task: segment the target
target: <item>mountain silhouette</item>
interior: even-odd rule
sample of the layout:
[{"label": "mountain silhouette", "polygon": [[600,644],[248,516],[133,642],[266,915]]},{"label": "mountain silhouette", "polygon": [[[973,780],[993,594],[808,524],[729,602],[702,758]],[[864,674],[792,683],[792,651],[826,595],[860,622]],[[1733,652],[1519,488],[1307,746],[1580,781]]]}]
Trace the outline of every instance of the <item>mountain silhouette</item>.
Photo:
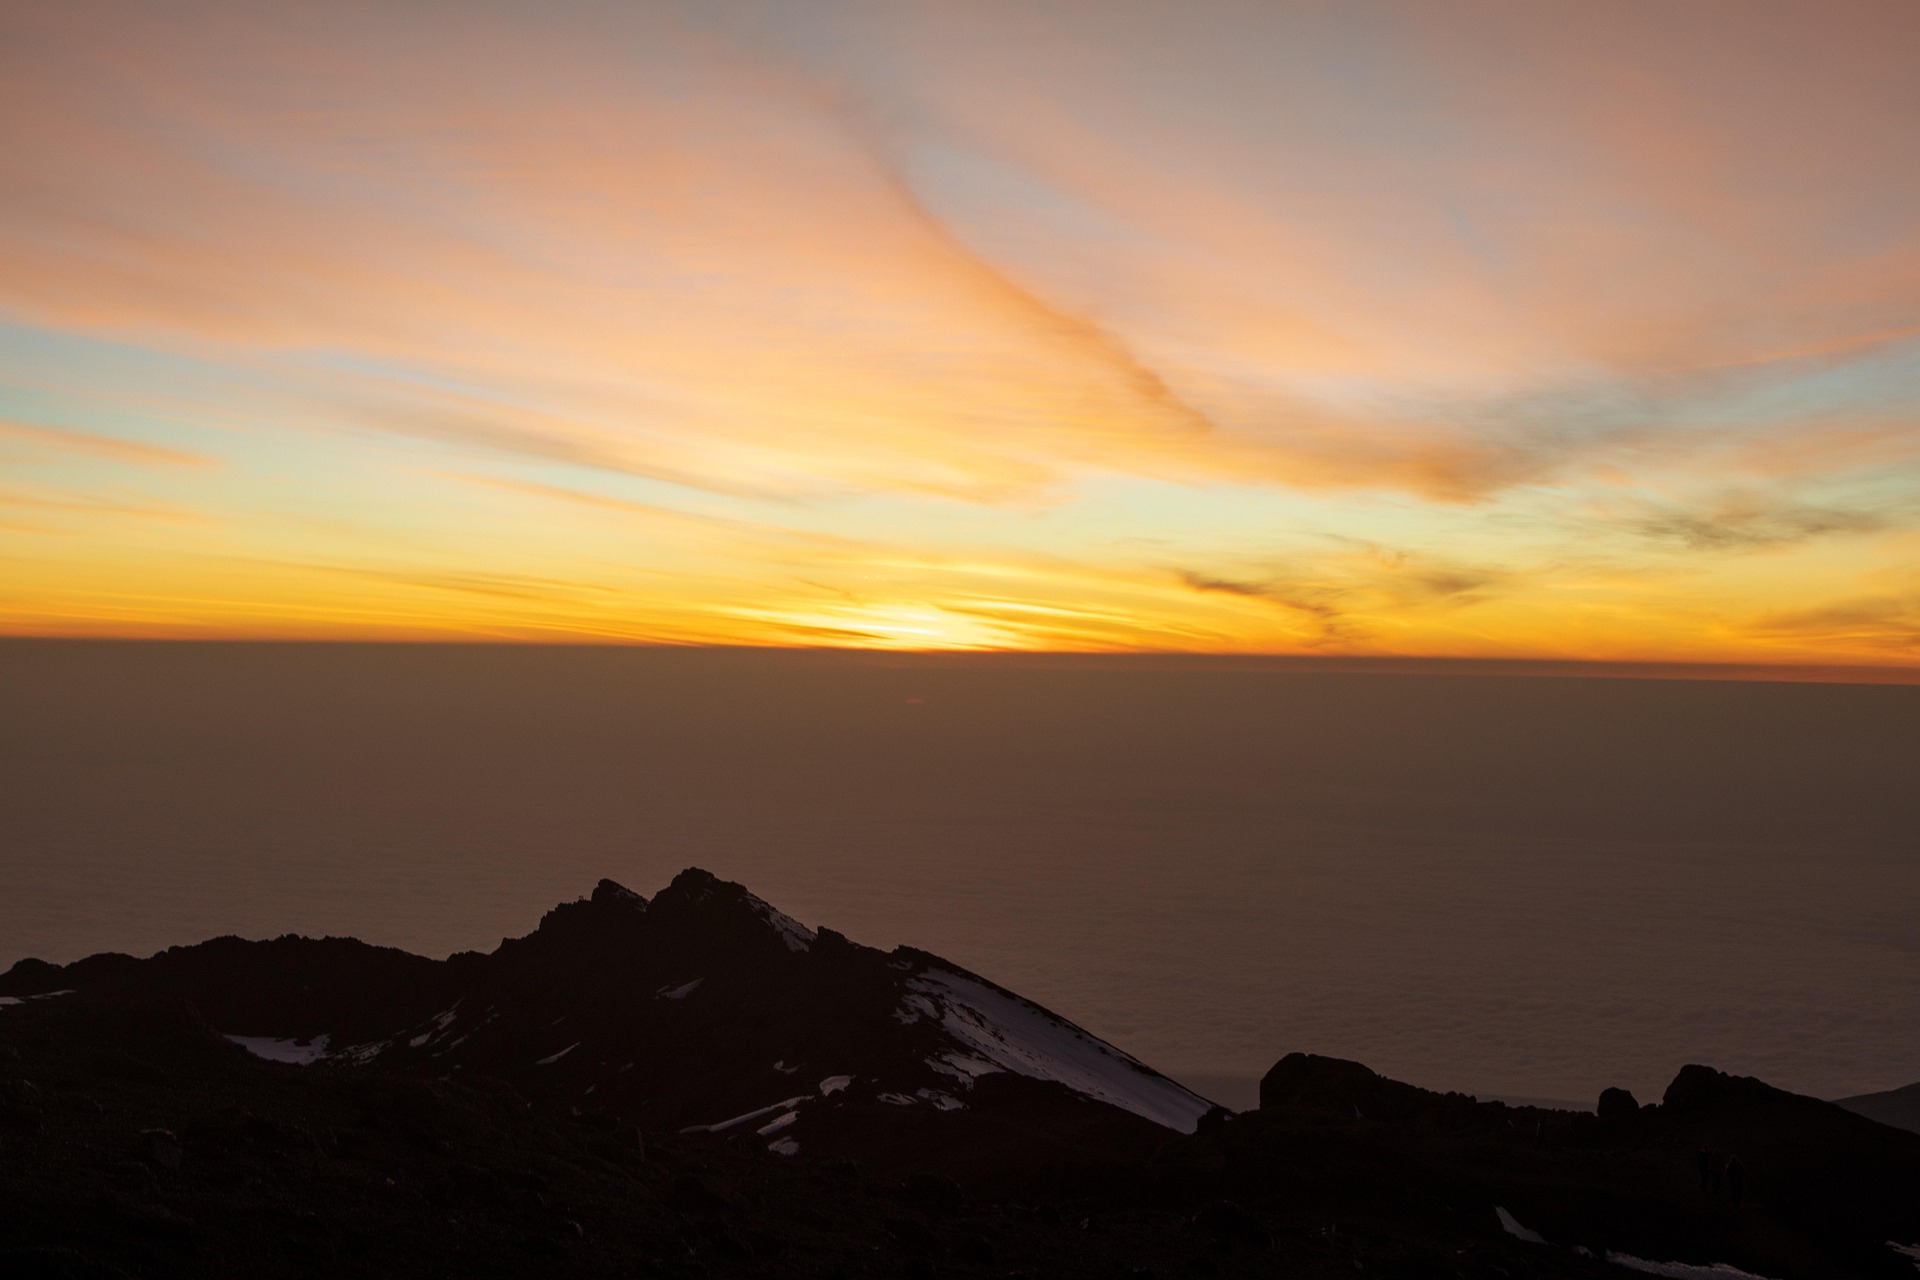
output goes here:
[{"label": "mountain silhouette", "polygon": [[1636,1272],[1691,1280],[1909,1278],[1920,1255],[1920,1135],[1756,1081],[1689,1064],[1654,1103],[1609,1088],[1594,1112],[1556,1111],[1425,1090],[1336,1058],[1290,1052],[1261,1080],[1259,1109],[1234,1116],[1043,1006],[923,950],[878,950],[794,920],[740,886],[690,868],[650,899],[608,880],[494,950],[433,960],[344,938],[217,939],[140,958],[103,953],[64,966],[24,959],[0,978],[0,1276],[28,1277],[327,1275],[1162,1276],[1618,1277]]},{"label": "mountain silhouette", "polygon": [[65,989],[99,996],[186,999],[219,1031],[259,1056],[281,1061],[366,1065],[419,1075],[472,1074],[506,1081],[527,1094],[606,1109],[649,1129],[764,1130],[769,1149],[789,1154],[816,1140],[837,1151],[849,1129],[869,1148],[894,1114],[991,1110],[1044,1111],[1063,1095],[1188,1133],[1213,1104],[1058,1015],[938,956],[905,947],[886,953],[801,924],[736,884],[690,868],[650,900],[608,879],[587,897],[552,908],[529,935],[504,941],[492,954],[462,953],[438,962],[345,939],[214,940],[141,960],[102,954],[62,967],[23,961],[0,980],[0,994],[18,996]]}]

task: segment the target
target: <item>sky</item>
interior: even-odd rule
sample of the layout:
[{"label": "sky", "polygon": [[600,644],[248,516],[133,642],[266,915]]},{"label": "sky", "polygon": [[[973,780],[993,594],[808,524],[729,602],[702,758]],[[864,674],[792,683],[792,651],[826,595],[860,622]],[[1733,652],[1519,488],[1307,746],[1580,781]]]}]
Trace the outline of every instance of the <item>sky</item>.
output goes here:
[{"label": "sky", "polygon": [[0,9],[0,632],[23,635],[590,641],[1314,654],[1920,666],[1920,7],[1846,2],[1397,3],[709,0],[705,3],[12,0]]}]

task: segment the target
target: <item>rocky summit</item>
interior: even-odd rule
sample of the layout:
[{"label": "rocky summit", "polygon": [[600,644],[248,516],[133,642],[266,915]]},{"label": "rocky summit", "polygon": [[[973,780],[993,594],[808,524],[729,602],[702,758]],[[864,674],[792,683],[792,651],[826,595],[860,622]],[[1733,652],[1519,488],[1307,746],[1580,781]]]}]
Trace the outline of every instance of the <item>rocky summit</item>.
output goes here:
[{"label": "rocky summit", "polygon": [[1920,1236],[1920,1135],[1759,1082],[1688,1065],[1657,1103],[1608,1089],[1592,1113],[1517,1107],[1420,1089],[1337,1059],[1290,1053],[1261,1082],[1259,1110],[1233,1115],[1053,1012],[939,957],[907,947],[884,952],[797,922],[738,885],[689,869],[650,899],[611,881],[549,912],[529,935],[439,961],[341,938],[216,939],[142,959],[105,953],[63,966],[23,960],[0,979],[0,1276],[446,1275],[1113,1276],[1227,1275],[1473,1277],[1658,1275],[1706,1280],[1913,1277]]}]

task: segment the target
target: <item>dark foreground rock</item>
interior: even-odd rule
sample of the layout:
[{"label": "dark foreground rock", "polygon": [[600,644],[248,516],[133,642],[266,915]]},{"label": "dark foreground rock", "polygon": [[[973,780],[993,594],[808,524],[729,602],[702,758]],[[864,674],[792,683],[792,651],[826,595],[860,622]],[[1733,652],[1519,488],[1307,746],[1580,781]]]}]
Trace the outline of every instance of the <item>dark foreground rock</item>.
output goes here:
[{"label": "dark foreground rock", "polygon": [[0,986],[0,1276],[1149,1276],[1628,1277],[1724,1264],[1773,1280],[1910,1279],[1914,1262],[1891,1246],[1920,1243],[1920,1137],[1754,1081],[1688,1066],[1652,1105],[1611,1091],[1596,1115],[1516,1107],[1419,1089],[1338,1059],[1289,1054],[1262,1082],[1260,1110],[1230,1117],[1042,1008],[922,952],[878,952],[787,920],[740,889],[692,872],[650,903],[609,884],[491,954],[435,962],[341,940],[217,941],[143,960],[104,956],[63,967],[22,964]]},{"label": "dark foreground rock", "polygon": [[1357,1063],[1296,1053],[1278,1063],[1262,1083],[1262,1109],[1234,1120],[1231,1140],[1285,1155],[1274,1163],[1320,1169],[1328,1185],[1343,1179],[1356,1203],[1372,1190],[1383,1205],[1428,1192],[1493,1203],[1516,1238],[1537,1237],[1536,1251],[1621,1259],[1616,1275],[1629,1275],[1633,1262],[1708,1267],[1722,1264],[1767,1277],[1912,1276],[1913,1257],[1889,1245],[1920,1244],[1920,1136],[1880,1125],[1836,1105],[1694,1064],[1681,1069],[1659,1104],[1642,1106],[1612,1089],[1597,1114],[1509,1106],[1456,1093],[1438,1094],[1381,1077]]},{"label": "dark foreground rock", "polygon": [[189,1005],[127,1003],[79,995],[0,1009],[6,1108],[0,1119],[0,1274],[7,1277],[452,1276],[1066,1276],[1548,1276],[1608,1274],[1584,1258],[1550,1255],[1507,1236],[1475,1188],[1404,1172],[1364,1145],[1324,1143],[1289,1126],[1236,1120],[1201,1138],[1164,1132],[1149,1145],[1105,1108],[1075,1132],[1057,1123],[1026,1141],[998,1128],[961,1138],[968,1114],[927,1112],[926,1168],[889,1145],[882,1158],[769,1154],[754,1135],[636,1131],[609,1114],[527,1097],[497,1078],[421,1078],[378,1067],[277,1065],[251,1056],[216,1033]]},{"label": "dark foreground rock", "polygon": [[942,958],[905,946],[886,953],[792,920],[739,886],[690,868],[651,900],[606,880],[589,897],[553,908],[534,931],[486,954],[462,953],[440,962],[346,939],[215,940],[142,959],[104,954],[61,967],[24,961],[0,980],[0,996],[17,998],[63,990],[119,1000],[187,1000],[219,1031],[263,1056],[432,1076],[486,1075],[532,1096],[614,1114],[648,1130],[748,1130],[777,1152],[872,1153],[896,1133],[903,1147],[920,1148],[929,1113],[967,1114],[967,1121],[936,1127],[939,1133],[1080,1126],[1080,1111],[1118,1112],[1104,1120],[1154,1141],[1165,1128],[1191,1132],[1210,1103],[1065,1019]]}]

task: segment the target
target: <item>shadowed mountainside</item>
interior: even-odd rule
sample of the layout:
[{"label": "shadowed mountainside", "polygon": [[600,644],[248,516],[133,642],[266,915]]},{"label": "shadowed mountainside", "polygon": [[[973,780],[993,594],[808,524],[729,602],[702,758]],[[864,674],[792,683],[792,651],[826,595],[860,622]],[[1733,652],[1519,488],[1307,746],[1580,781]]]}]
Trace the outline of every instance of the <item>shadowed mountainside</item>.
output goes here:
[{"label": "shadowed mountainside", "polygon": [[885,953],[794,921],[737,885],[690,868],[651,901],[607,880],[589,897],[553,908],[530,935],[506,940],[491,954],[465,953],[437,962],[344,939],[215,940],[142,960],[102,954],[62,967],[23,961],[0,980],[0,995],[66,989],[115,998],[187,999],[220,1031],[261,1055],[285,1061],[351,1063],[422,1075],[485,1074],[570,1104],[603,1107],[649,1129],[750,1125],[784,1153],[822,1141],[832,1150],[842,1131],[882,1130],[906,1112],[991,1112],[1059,1094],[1187,1132],[1212,1104],[1073,1024],[941,958],[906,947]]},{"label": "shadowed mountainside", "polygon": [[1920,1243],[1920,1138],[1817,1100],[1689,1065],[1652,1107],[1609,1089],[1595,1114],[1506,1105],[1392,1082],[1356,1063],[1293,1053],[1262,1080],[1260,1109],[1234,1117],[1048,1011],[926,952],[877,951],[791,920],[741,887],[689,870],[650,901],[608,881],[493,952],[433,961],[344,939],[216,940],[145,959],[102,954],[62,967],[24,960],[0,981],[0,1270],[11,1276],[333,1275],[1171,1275],[1606,1276],[1726,1277],[1715,1263],[1774,1280],[1912,1276],[1903,1246]]}]

